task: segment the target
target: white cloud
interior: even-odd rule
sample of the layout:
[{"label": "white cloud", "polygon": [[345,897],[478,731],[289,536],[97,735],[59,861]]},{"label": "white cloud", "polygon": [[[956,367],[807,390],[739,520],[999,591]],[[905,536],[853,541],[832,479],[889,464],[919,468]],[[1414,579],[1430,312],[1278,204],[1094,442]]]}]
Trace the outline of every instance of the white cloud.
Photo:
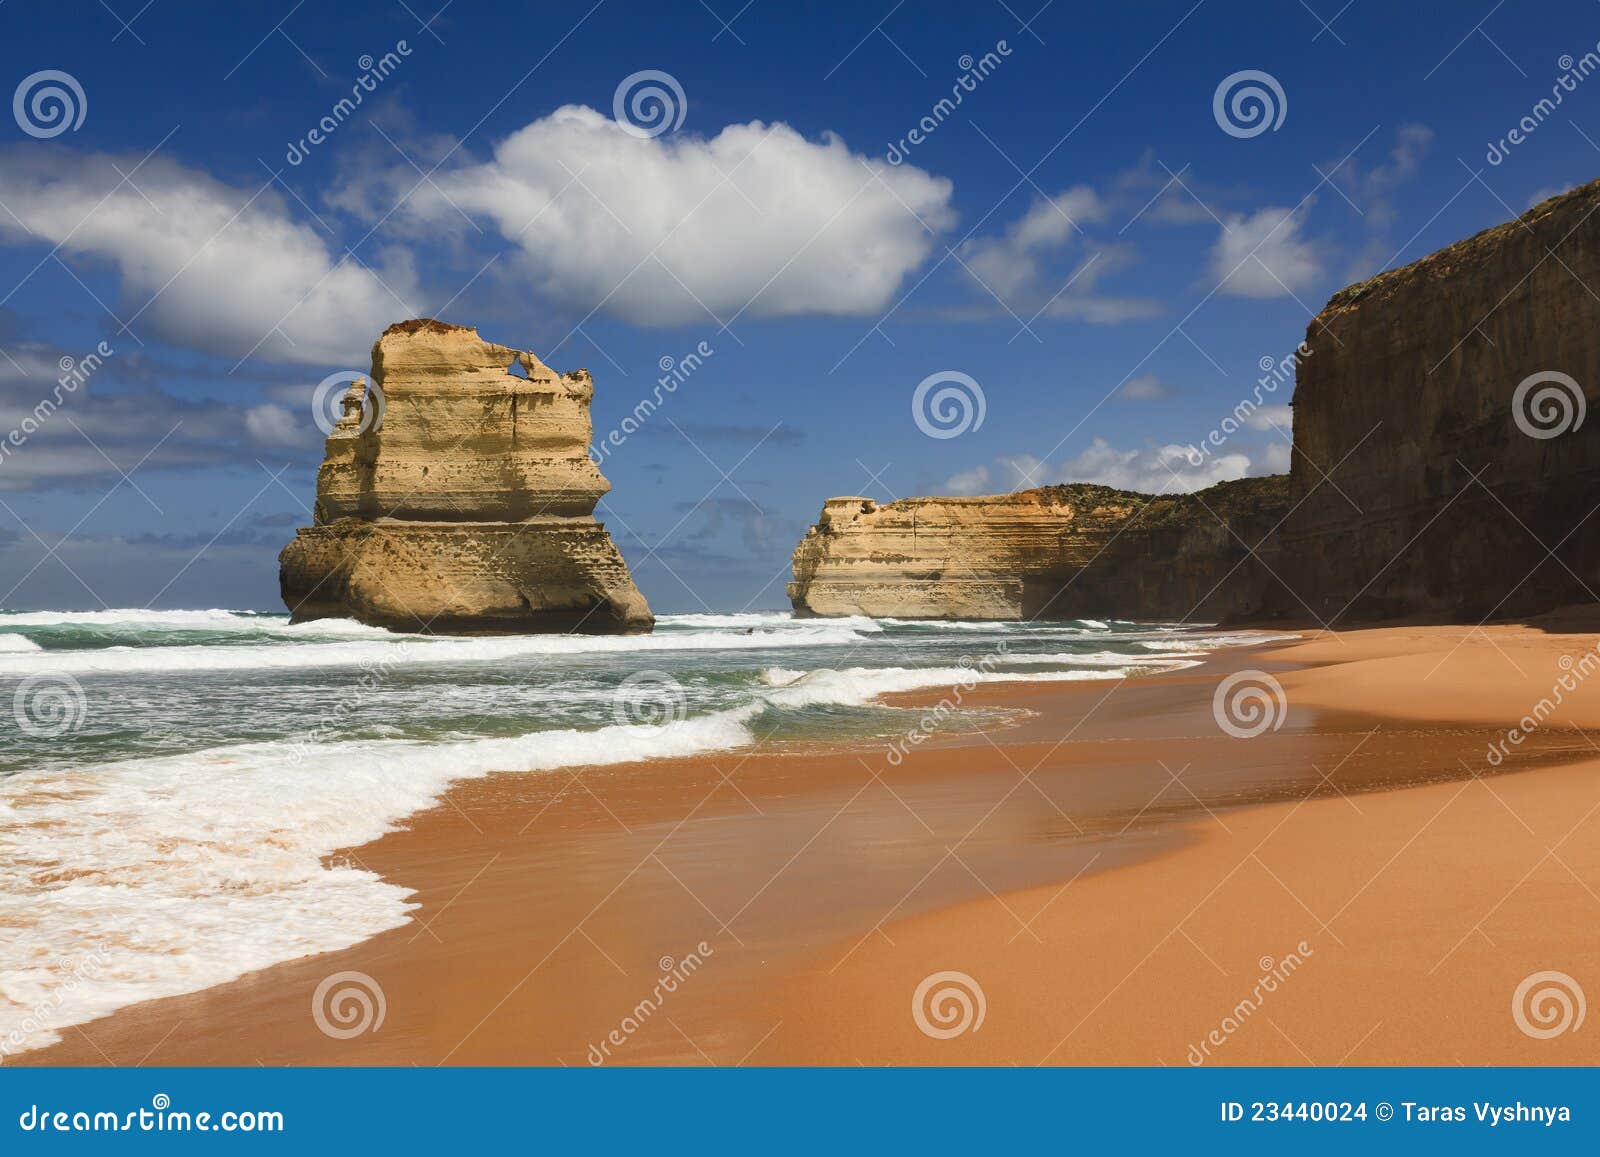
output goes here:
[{"label": "white cloud", "polygon": [[1175,392],[1171,386],[1163,381],[1155,374],[1144,374],[1129,379],[1116,389],[1114,396],[1123,401],[1150,401],[1163,400],[1172,396]]},{"label": "white cloud", "polygon": [[320,364],[356,360],[388,322],[415,314],[416,281],[404,264],[379,274],[348,259],[341,263],[311,227],[295,222],[274,190],[240,190],[159,156],[147,161],[34,146],[0,154],[0,197],[12,212],[0,215],[0,242],[57,245],[66,256],[109,261],[122,276],[119,313],[135,333],[149,332],[189,347],[238,359],[257,347],[257,357]]},{"label": "white cloud", "polygon": [[1133,250],[1125,245],[1099,243],[1086,238],[1084,226],[1106,221],[1110,208],[1092,188],[1077,185],[1051,197],[1036,197],[1025,214],[997,235],[972,239],[962,246],[957,256],[982,297],[1028,319],[1038,315],[1109,324],[1158,313],[1160,306],[1150,300],[1096,295],[1098,284],[1107,274],[1132,262]]},{"label": "white cloud", "polygon": [[1362,211],[1364,225],[1372,229],[1382,229],[1393,223],[1396,212],[1388,196],[1399,186],[1414,179],[1434,138],[1434,133],[1427,125],[1406,122],[1396,128],[1395,141],[1386,161],[1364,170],[1356,157],[1332,161],[1319,167],[1348,192]]},{"label": "white cloud", "polygon": [[274,403],[267,403],[247,409],[244,416],[246,434],[252,442],[265,446],[302,447],[315,442],[315,428],[306,419],[305,415],[297,415]]},{"label": "white cloud", "polygon": [[1010,223],[999,236],[975,239],[962,246],[961,261],[988,290],[1008,303],[1038,289],[1043,279],[1042,259],[1083,235],[1083,224],[1104,220],[1105,207],[1095,192],[1086,186],[1076,186],[1052,197],[1036,197],[1024,216]]},{"label": "white cloud", "polygon": [[[1148,494],[1188,493],[1220,482],[1241,478],[1253,472],[1250,456],[1237,452],[1206,457],[1197,465],[1190,461],[1191,449],[1174,444],[1140,449],[1117,449],[1099,437],[1084,451],[1071,459],[1052,466],[1031,455],[1004,456],[996,461],[1010,491],[1051,485],[1090,482]],[[975,491],[954,489],[957,482],[990,481],[988,468],[980,466],[952,477],[947,484],[956,494]]]},{"label": "white cloud", "polygon": [[958,473],[947,480],[943,489],[945,493],[957,495],[976,495],[986,493],[990,483],[990,472],[986,466],[981,465]]},{"label": "white cloud", "polygon": [[1303,211],[1268,207],[1250,215],[1230,214],[1211,252],[1211,273],[1220,283],[1222,293],[1253,298],[1285,297],[1309,286],[1324,273],[1318,245],[1299,236],[1304,220]]},{"label": "white cloud", "polygon": [[1347,264],[1344,275],[1350,281],[1361,280],[1371,276],[1397,257],[1389,233],[1398,216],[1392,195],[1399,187],[1415,178],[1434,138],[1434,132],[1424,124],[1404,123],[1396,129],[1393,146],[1386,159],[1370,168],[1363,168],[1357,156],[1338,157],[1318,167],[1342,189],[1359,214],[1367,239]]},{"label": "white cloud", "polygon": [[1243,417],[1245,425],[1257,430],[1269,431],[1275,428],[1287,432],[1292,429],[1293,409],[1289,404],[1262,405]]},{"label": "white cloud", "polygon": [[1275,443],[1269,443],[1260,458],[1260,473],[1287,473],[1291,465],[1291,447],[1288,441],[1280,441]]},{"label": "white cloud", "polygon": [[[709,139],[682,133],[641,140],[592,108],[566,106],[519,129],[496,146],[491,160],[437,173],[413,192],[403,212],[454,232],[466,227],[461,215],[490,220],[520,251],[522,268],[546,296],[646,324],[669,324],[735,315],[865,314],[883,309],[932,249],[932,231],[954,225],[950,182],[911,166],[894,167],[853,152],[833,133],[811,142],[784,123],[730,125]],[[403,190],[417,183],[410,169],[388,175]],[[373,200],[352,189],[340,200],[349,206]]]},{"label": "white cloud", "polygon": [[1167,494],[1192,492],[1222,481],[1244,477],[1250,470],[1250,459],[1240,452],[1204,458],[1198,467],[1189,460],[1190,449],[1173,444],[1155,448],[1119,450],[1097,437],[1089,448],[1056,469],[1056,477],[1062,481],[1087,481],[1147,493]]}]

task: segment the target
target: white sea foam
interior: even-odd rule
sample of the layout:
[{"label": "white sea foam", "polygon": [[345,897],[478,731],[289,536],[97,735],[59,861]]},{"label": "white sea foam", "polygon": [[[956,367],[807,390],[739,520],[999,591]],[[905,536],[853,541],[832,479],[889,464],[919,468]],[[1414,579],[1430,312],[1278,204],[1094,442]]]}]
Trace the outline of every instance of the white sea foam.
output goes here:
[{"label": "white sea foam", "polygon": [[286,614],[257,614],[221,609],[199,610],[155,610],[130,608],[92,611],[42,611],[32,612],[0,611],[0,626],[25,626],[52,627],[67,626],[220,631],[273,631],[330,633],[389,634],[380,628],[366,626],[351,620],[320,620],[310,623],[291,625]]},{"label": "white sea foam", "polygon": [[877,633],[883,631],[882,621],[859,615],[822,619],[797,619],[789,612],[770,611],[723,614],[707,613],[664,614],[657,617],[656,630],[684,628],[705,629],[772,629],[795,628],[802,629],[824,625],[840,627],[866,633]]},{"label": "white sea foam", "polygon": [[[766,700],[776,706],[788,708],[821,705],[860,705],[886,694],[928,689],[1010,681],[1029,682],[1047,682],[1116,679],[1125,676],[1123,671],[1088,669],[1040,672],[987,671],[960,666],[919,668],[850,668],[839,670],[816,670],[785,682],[774,682],[774,690],[765,693]],[[784,679],[790,673],[780,668],[769,673],[768,682]]]},{"label": "white sea foam", "polygon": [[[43,651],[25,635],[0,633],[0,677],[41,672],[122,675],[169,672],[499,663],[522,656],[611,654],[642,667],[706,662],[691,655],[669,661],[666,652],[822,649],[780,656],[818,669],[769,668],[736,705],[656,727],[552,727],[506,738],[462,736],[236,744],[157,758],[23,771],[0,780],[0,924],[17,933],[0,941],[0,1049],[34,1048],[56,1039],[60,1030],[141,1000],[196,991],[293,957],[338,950],[408,922],[409,891],[352,865],[324,858],[376,838],[437,801],[452,782],[501,770],[539,771],[721,750],[752,743],[757,715],[830,705],[861,706],[887,693],[1008,681],[1116,680],[1133,671],[1192,664],[1207,647],[1245,643],[1249,633],[1188,634],[1140,646],[1147,654],[1009,653],[998,670],[949,665],[960,639],[920,638],[934,665],[827,669],[831,648],[870,645],[888,623],[864,619],[796,620],[783,613],[665,616],[655,636],[402,637],[341,620],[289,626],[286,619],[218,611],[170,612],[0,613],[0,627],[82,627],[265,634],[210,644]],[[611,685],[586,674],[574,683],[553,671],[525,684],[463,691],[473,710],[525,710],[535,696],[560,696],[566,718],[611,722]],[[1102,633],[1098,624],[940,624],[953,631],[1007,629],[1010,637],[1062,639]],[[447,674],[383,693],[446,700],[458,679]],[[760,654],[731,663],[709,657],[716,671],[750,671]],[[92,966],[70,987],[60,977],[92,957]]]},{"label": "white sea foam", "polygon": [[1131,655],[1122,652],[1106,651],[1087,653],[1054,653],[1036,654],[1009,652],[1005,657],[1006,664],[1061,665],[1123,669],[1138,668],[1142,670],[1161,669],[1180,669],[1198,664],[1199,660],[1194,657],[1204,651],[1178,651],[1153,648],[1151,654]]},{"label": "white sea foam", "polygon": [[[504,769],[534,770],[692,754],[749,742],[745,721],[760,708],[753,706],[651,728],[612,726],[590,731],[562,730],[453,743],[386,741],[329,744],[302,751],[285,742],[238,745],[182,756],[123,762],[86,770],[22,772],[0,781],[0,923],[13,931],[0,955],[0,1049],[36,1048],[58,1039],[58,1030],[138,1001],[199,990],[283,960],[347,947],[407,921],[409,892],[362,869],[321,862],[330,853],[375,839],[406,816],[433,804],[451,781]],[[75,985],[60,980],[86,958],[94,964]]]},{"label": "white sea foam", "polygon": [[265,645],[182,645],[155,647],[116,647],[0,655],[0,676],[45,673],[85,674],[147,672],[190,672],[272,668],[381,667],[420,664],[464,664],[501,661],[525,656],[708,650],[742,650],[799,647],[843,646],[858,642],[864,637],[853,629],[829,625],[772,630],[665,633],[642,636],[539,635],[494,637],[452,637],[394,636],[389,640],[289,643]]}]

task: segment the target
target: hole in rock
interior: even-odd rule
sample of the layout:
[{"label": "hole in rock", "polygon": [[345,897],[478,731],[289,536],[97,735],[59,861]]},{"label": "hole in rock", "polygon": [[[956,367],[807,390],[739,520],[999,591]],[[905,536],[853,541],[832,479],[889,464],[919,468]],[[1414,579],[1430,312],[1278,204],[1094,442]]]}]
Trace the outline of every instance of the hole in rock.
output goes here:
[{"label": "hole in rock", "polygon": [[527,380],[529,376],[527,371],[519,358],[514,358],[507,368],[507,373],[513,376]]}]

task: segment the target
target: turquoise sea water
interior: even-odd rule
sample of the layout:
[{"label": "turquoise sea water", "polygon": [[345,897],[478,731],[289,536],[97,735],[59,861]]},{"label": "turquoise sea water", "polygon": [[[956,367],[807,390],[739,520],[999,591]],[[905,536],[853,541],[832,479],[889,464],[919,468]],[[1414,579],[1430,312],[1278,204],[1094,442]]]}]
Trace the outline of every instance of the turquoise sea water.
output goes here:
[{"label": "turquoise sea water", "polygon": [[[342,620],[291,626],[283,615],[208,611],[0,612],[0,925],[15,933],[0,941],[0,1047],[17,1032],[27,1048],[49,1043],[61,1028],[143,999],[198,990],[285,959],[343,948],[409,920],[408,891],[329,855],[381,836],[463,778],[726,750],[757,743],[884,742],[916,726],[923,713],[876,704],[881,693],[1001,680],[1114,679],[1188,665],[1212,648],[1249,639],[1238,634],[1119,622],[953,624],[870,619],[794,620],[786,613],[663,616],[654,635],[637,637],[548,636],[445,638],[400,635]],[[982,726],[983,716],[956,713],[942,727]]]}]

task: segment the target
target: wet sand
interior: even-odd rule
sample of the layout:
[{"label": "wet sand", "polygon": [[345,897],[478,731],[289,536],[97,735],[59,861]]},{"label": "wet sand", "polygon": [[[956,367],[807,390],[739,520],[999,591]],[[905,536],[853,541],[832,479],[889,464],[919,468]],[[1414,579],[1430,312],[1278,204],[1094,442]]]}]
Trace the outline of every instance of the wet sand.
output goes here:
[{"label": "wet sand", "polygon": [[[965,704],[994,710],[987,730],[915,748],[896,766],[881,745],[844,751],[765,746],[708,757],[542,774],[509,773],[458,785],[439,806],[349,858],[416,891],[416,922],[345,951],[285,963],[204,992],[130,1007],[7,1062],[52,1064],[1179,1063],[1253,991],[1260,967],[1307,948],[1293,974],[1202,1059],[1210,1063],[1595,1063],[1593,1030],[1538,1040],[1516,1028],[1511,993],[1533,971],[1561,970],[1600,994],[1600,761],[1581,728],[1600,727],[1600,692],[1581,686],[1495,769],[1484,755],[1564,674],[1558,658],[1595,647],[1597,635],[1495,628],[1387,628],[1225,653],[1190,671],[1111,682],[989,685],[964,693]],[[1213,715],[1212,694],[1225,675],[1248,667],[1272,673],[1287,691],[1288,718],[1252,739],[1225,735]],[[942,1040],[919,1029],[911,1001],[920,981],[939,971],[961,971],[984,993],[983,1025]],[[325,1032],[312,1008],[319,984],[344,971],[383,994],[383,1023],[346,1038]]]}]

